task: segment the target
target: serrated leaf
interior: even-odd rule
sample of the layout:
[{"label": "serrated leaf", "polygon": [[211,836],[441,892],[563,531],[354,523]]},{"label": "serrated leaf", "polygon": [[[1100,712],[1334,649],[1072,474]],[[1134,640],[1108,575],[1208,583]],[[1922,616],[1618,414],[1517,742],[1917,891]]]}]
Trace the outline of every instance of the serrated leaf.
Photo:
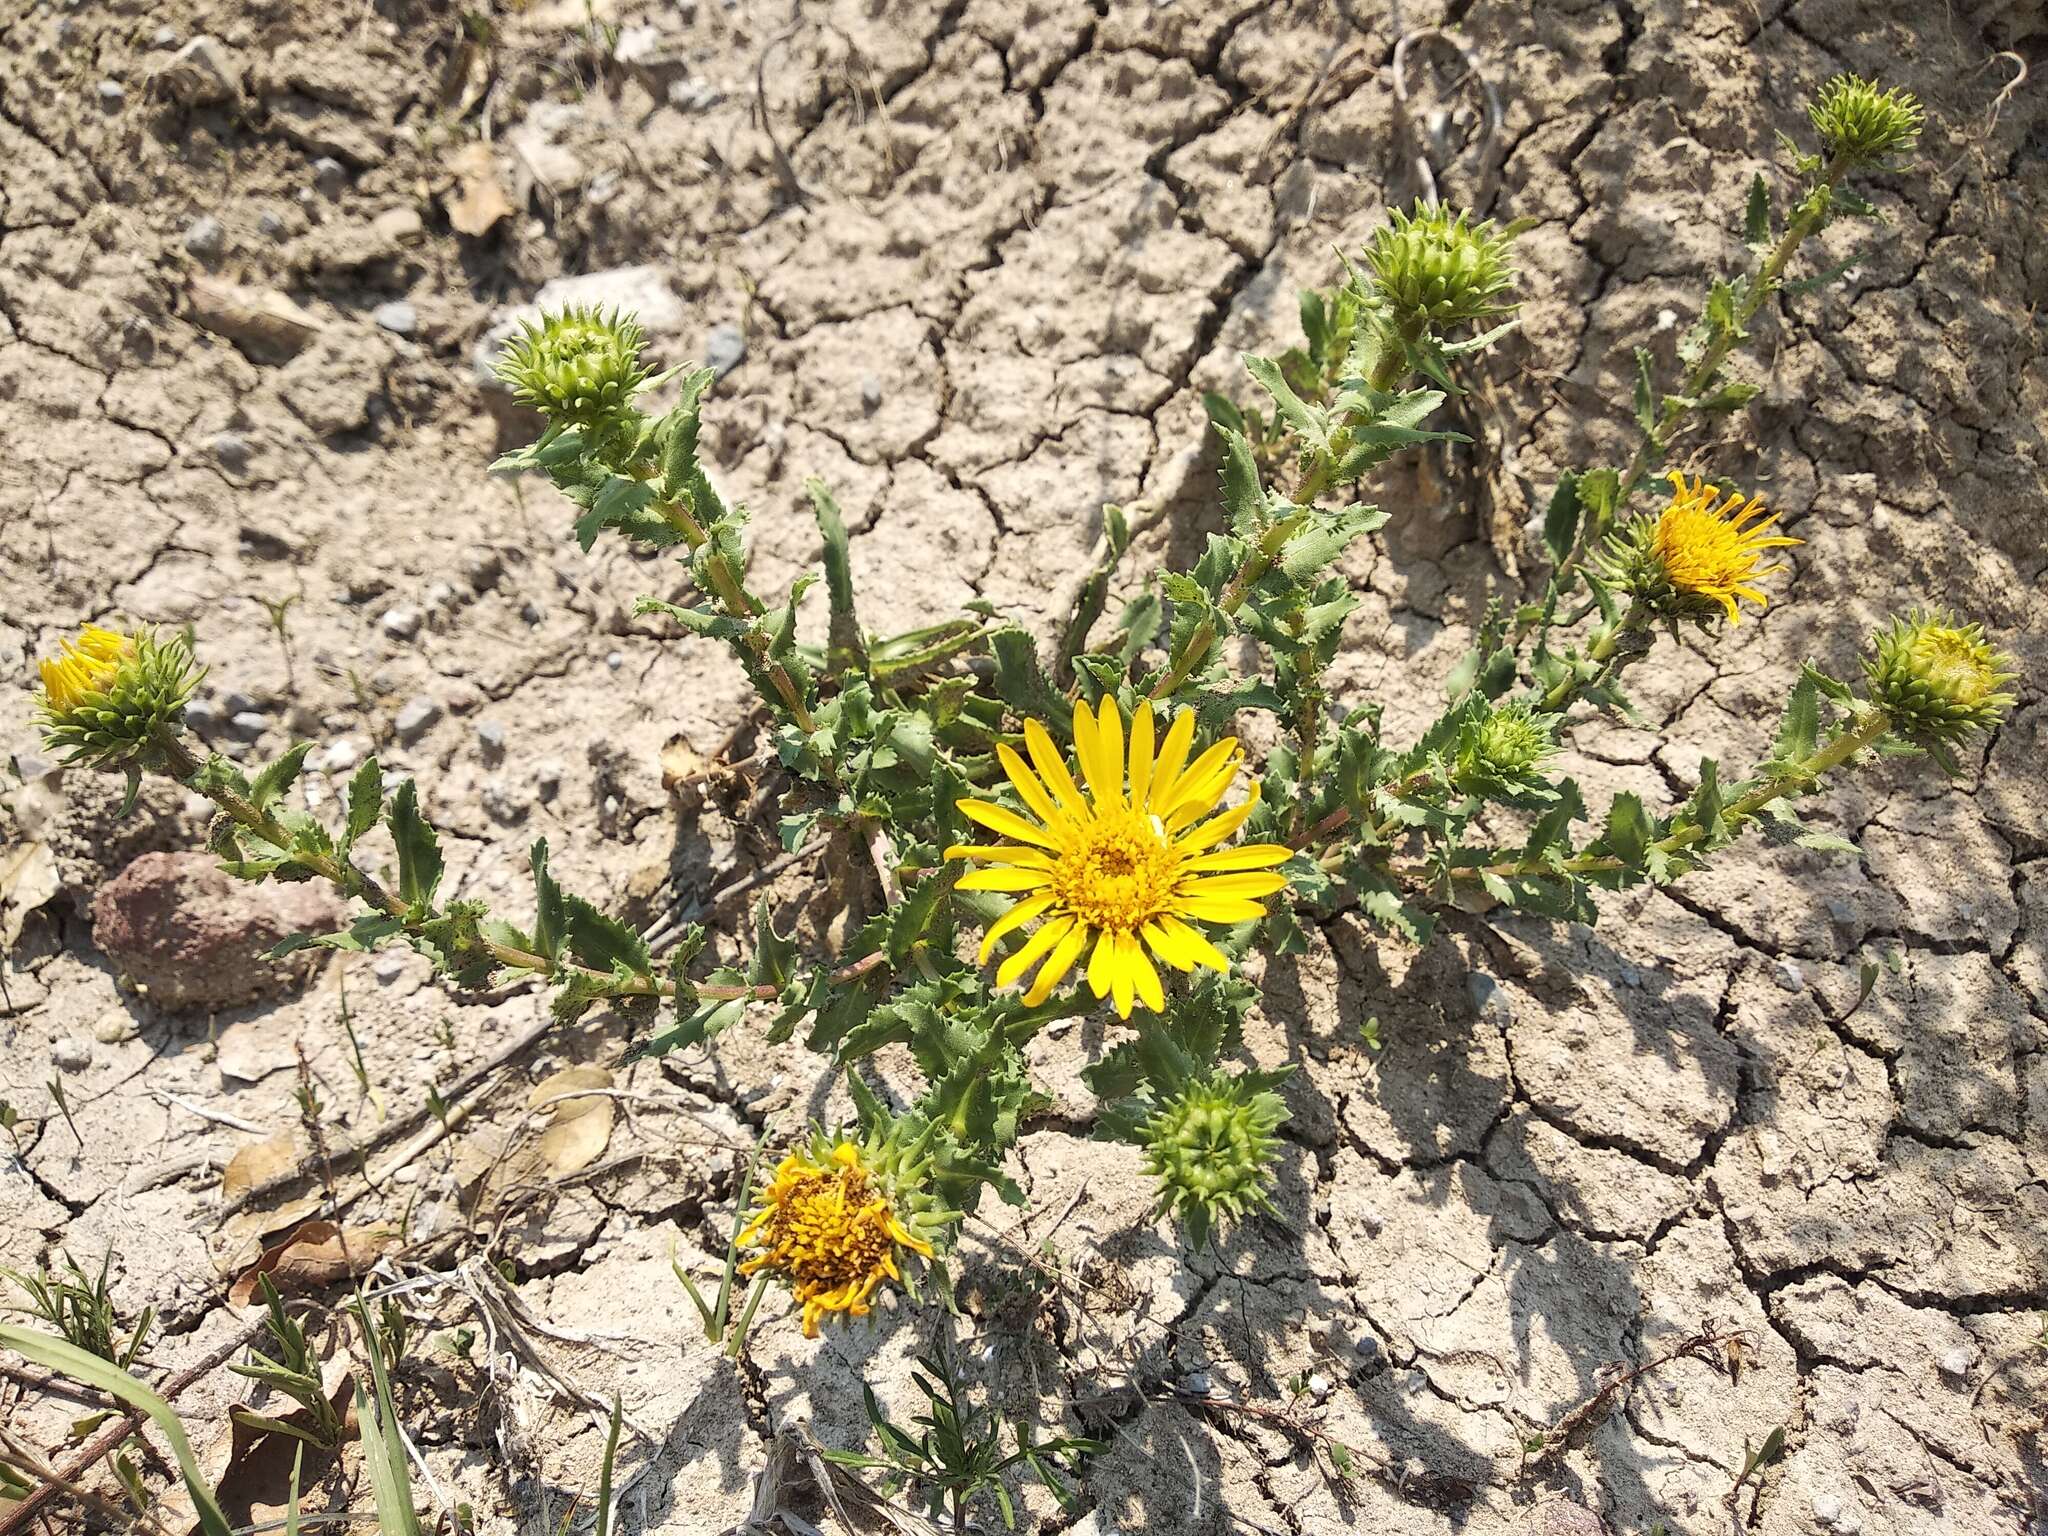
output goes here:
[{"label": "serrated leaf", "polygon": [[1204,393],[1202,398],[1205,411],[1209,419],[1215,426],[1246,434],[1246,420],[1235,403],[1218,393],[1210,391]]},{"label": "serrated leaf", "polygon": [[549,845],[543,837],[532,845],[530,860],[536,891],[536,911],[533,938],[534,950],[553,964],[559,962],[568,933],[568,916],[563,892],[552,876],[549,867]]},{"label": "serrated leaf", "polygon": [[1820,690],[1814,676],[1803,673],[1790,696],[1773,745],[1772,762],[1790,767],[1812,756],[1817,747],[1820,723]]},{"label": "serrated leaf", "polygon": [[1285,575],[1295,581],[1304,580],[1335,560],[1351,543],[1383,526],[1391,515],[1376,506],[1355,505],[1330,511],[1318,511],[1310,515],[1306,525],[1282,545],[1276,564]]},{"label": "serrated leaf", "polygon": [[813,476],[804,482],[823,541],[823,557],[830,610],[827,661],[834,671],[850,668],[865,672],[866,658],[863,639],[855,611],[848,536],[838,504],[823,480]]},{"label": "serrated leaf", "polygon": [[1544,543],[1554,562],[1562,562],[1573,546],[1577,535],[1582,507],[1579,491],[1579,476],[1573,472],[1568,472],[1560,478],[1546,511],[1543,532]]},{"label": "serrated leaf", "polygon": [[575,960],[590,969],[611,974],[644,977],[651,973],[652,961],[645,941],[635,931],[582,898],[564,893],[561,897],[566,949]]},{"label": "serrated leaf", "polygon": [[341,850],[344,856],[351,847],[376,824],[381,811],[383,794],[382,771],[377,758],[373,755],[365,760],[350,780]]},{"label": "serrated leaf", "polygon": [[1822,831],[1808,831],[1793,839],[1798,846],[1812,850],[1845,854],[1854,857],[1860,857],[1861,850],[1856,843],[1840,835]]},{"label": "serrated leaf", "polygon": [[1309,448],[1319,453],[1327,453],[1329,446],[1327,427],[1322,414],[1302,401],[1287,382],[1278,364],[1271,359],[1246,353],[1242,360],[1246,369],[1273,399],[1276,412],[1302,439]]},{"label": "serrated leaf", "polygon": [[430,909],[443,871],[443,862],[436,833],[418,812],[416,781],[404,780],[394,795],[386,817],[397,850],[399,873],[399,894],[416,912]]},{"label": "serrated leaf", "polygon": [[263,768],[252,782],[248,796],[250,803],[259,810],[266,810],[284,794],[300,775],[305,757],[311,748],[311,743],[301,742],[295,744],[276,760]]},{"label": "serrated leaf", "polygon": [[685,380],[678,403],[668,415],[661,457],[661,491],[663,499],[673,501],[684,498],[700,474],[696,453],[700,429],[701,398],[716,376],[713,369],[700,367]]},{"label": "serrated leaf", "polygon": [[1652,380],[1652,359],[1648,349],[1635,348],[1636,376],[1634,390],[1634,412],[1637,423],[1643,432],[1654,440],[1658,421],[1655,402],[1657,393]]},{"label": "serrated leaf", "polygon": [[1632,792],[1623,792],[1616,795],[1611,805],[1609,816],[1600,841],[1605,850],[1631,869],[1640,867],[1655,835],[1653,823],[1640,797]]},{"label": "serrated leaf", "polygon": [[1771,241],[1771,197],[1768,182],[1760,171],[1750,183],[1744,214],[1744,239],[1752,247],[1767,247]]},{"label": "serrated leaf", "polygon": [[1241,432],[1219,425],[1216,429],[1224,444],[1224,451],[1221,475],[1224,504],[1233,528],[1240,533],[1251,534],[1262,524],[1267,498],[1249,442]]},{"label": "serrated leaf", "polygon": [[1731,381],[1696,402],[1698,410],[1714,414],[1724,414],[1740,408],[1761,394],[1761,386],[1743,381]]}]

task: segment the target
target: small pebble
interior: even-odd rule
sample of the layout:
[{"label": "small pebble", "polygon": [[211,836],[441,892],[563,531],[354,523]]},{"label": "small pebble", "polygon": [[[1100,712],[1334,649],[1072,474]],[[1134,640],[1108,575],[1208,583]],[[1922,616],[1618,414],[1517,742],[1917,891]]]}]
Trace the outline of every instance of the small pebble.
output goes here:
[{"label": "small pebble", "polygon": [[1362,1360],[1370,1361],[1378,1358],[1381,1351],[1379,1340],[1374,1334],[1368,1332],[1359,1334],[1354,1346],[1355,1351]]},{"label": "small pebble", "polygon": [[225,250],[226,233],[219,220],[210,215],[201,215],[188,225],[183,237],[184,249],[196,259],[208,263],[218,260]]},{"label": "small pebble", "polygon": [[1958,1380],[1967,1378],[1974,1362],[1974,1351],[1967,1346],[1959,1346],[1944,1353],[1939,1362],[1940,1371],[1946,1376]]},{"label": "small pebble", "polygon": [[373,966],[373,974],[378,982],[388,985],[396,981],[403,974],[405,963],[403,955],[395,952],[379,954]]},{"label": "small pebble", "polygon": [[1203,1396],[1209,1395],[1212,1389],[1212,1380],[1208,1371],[1193,1371],[1183,1377],[1179,1385],[1181,1391],[1192,1395]]},{"label": "small pebble", "polygon": [[412,336],[417,328],[417,315],[413,305],[403,299],[378,305],[372,312],[372,318],[375,324],[387,331],[400,336]]},{"label": "small pebble", "polygon": [[484,720],[479,723],[476,732],[480,748],[486,756],[493,758],[501,757],[506,747],[506,730],[502,723],[496,720]]},{"label": "small pebble", "polygon": [[1802,969],[1796,962],[1788,959],[1781,959],[1774,966],[1773,979],[1780,988],[1788,992],[1798,992],[1804,989],[1805,981]]},{"label": "small pebble", "polygon": [[529,808],[513,795],[503,780],[491,779],[485,783],[480,793],[480,801],[487,815],[500,824],[511,825],[523,820]]},{"label": "small pebble", "polygon": [[1854,910],[1848,902],[1840,898],[1830,898],[1825,905],[1830,918],[1836,924],[1846,927],[1852,924],[1854,919]]},{"label": "small pebble", "polygon": [[394,728],[401,742],[410,744],[426,733],[441,716],[442,708],[438,701],[429,696],[421,695],[410,699],[400,710],[394,721]]},{"label": "small pebble", "polygon": [[59,1070],[67,1072],[80,1072],[90,1066],[92,1059],[92,1049],[90,1043],[74,1038],[66,1038],[55,1043],[51,1050],[51,1061]]},{"label": "small pebble", "polygon": [[455,592],[452,586],[444,582],[435,582],[428,587],[426,595],[427,601],[433,607],[446,609],[454,607]]},{"label": "small pebble", "polygon": [[152,46],[158,49],[173,49],[179,46],[180,35],[176,28],[169,25],[158,27],[152,38]]},{"label": "small pebble", "polygon": [[721,379],[738,367],[747,354],[746,340],[738,326],[728,323],[714,326],[707,336],[704,349],[704,363],[713,370],[716,377]]},{"label": "small pebble", "polygon": [[1492,977],[1482,972],[1474,971],[1467,975],[1467,990],[1476,1012],[1481,1020],[1500,1028],[1513,1020],[1512,1005],[1499,983]]},{"label": "small pebble", "polygon": [[124,1009],[114,1008],[101,1015],[95,1022],[93,1032],[96,1041],[107,1044],[115,1044],[136,1037],[140,1032],[140,1027],[134,1016]]},{"label": "small pebble", "polygon": [[862,378],[860,385],[860,396],[864,410],[871,412],[878,408],[883,398],[882,387],[878,378],[873,375],[867,375]]},{"label": "small pebble", "polygon": [[539,764],[535,771],[535,782],[541,801],[550,802],[558,795],[564,771],[560,764],[551,761]]},{"label": "small pebble", "polygon": [[699,112],[708,110],[724,101],[724,93],[707,82],[700,80],[678,80],[671,83],[668,89],[668,97],[670,104],[685,112]]},{"label": "small pebble", "polygon": [[212,443],[212,449],[215,457],[222,467],[233,473],[242,473],[247,469],[251,456],[251,449],[246,439],[233,432],[223,432],[216,435]]},{"label": "small pebble", "polygon": [[321,156],[312,163],[314,185],[320,192],[331,197],[338,195],[348,182],[347,168],[338,160],[330,156]]},{"label": "small pebble", "polygon": [[272,240],[282,240],[288,232],[288,228],[284,220],[273,211],[266,211],[258,217],[258,230]]},{"label": "small pebble", "polygon": [[399,639],[409,639],[416,635],[421,627],[424,616],[419,608],[407,605],[389,609],[380,617],[380,626],[387,635]]},{"label": "small pebble", "polygon": [[1640,988],[1643,983],[1642,975],[1639,969],[1631,965],[1626,965],[1621,968],[1620,978],[1624,986],[1631,988]]},{"label": "small pebble", "polygon": [[371,226],[374,233],[387,242],[398,244],[410,244],[422,238],[425,224],[417,210],[409,206],[400,206],[385,210],[376,216]]},{"label": "small pebble", "polygon": [[189,727],[203,735],[221,730],[225,717],[219,705],[202,698],[195,698],[188,703],[184,711],[184,720]]},{"label": "small pebble", "polygon": [[109,79],[100,81],[97,87],[98,99],[105,108],[111,109],[118,108],[125,100],[125,88],[117,81]]},{"label": "small pebble", "polygon": [[261,707],[258,700],[238,689],[226,694],[222,701],[223,708],[231,715],[253,712],[258,712]]},{"label": "small pebble", "polygon": [[252,743],[260,739],[269,728],[270,722],[264,714],[251,710],[231,714],[228,724],[230,729],[237,738]]},{"label": "small pebble", "polygon": [[1333,1388],[1332,1384],[1326,1376],[1319,1372],[1310,1376],[1307,1385],[1308,1394],[1320,1403],[1331,1395]]},{"label": "small pebble", "polygon": [[528,601],[521,606],[521,619],[531,626],[537,625],[541,622],[543,615],[541,608],[535,603]]},{"label": "small pebble", "polygon": [[618,671],[623,664],[624,658],[622,651],[613,650],[606,655],[605,662],[606,667],[613,671]]},{"label": "small pebble", "polygon": [[343,736],[330,743],[322,754],[318,754],[319,761],[316,766],[321,770],[330,774],[344,773],[354,768],[360,757],[360,749],[352,739]]},{"label": "small pebble", "polygon": [[495,586],[503,574],[502,557],[494,550],[483,550],[465,557],[462,567],[463,575],[473,590],[479,593],[489,590]]}]

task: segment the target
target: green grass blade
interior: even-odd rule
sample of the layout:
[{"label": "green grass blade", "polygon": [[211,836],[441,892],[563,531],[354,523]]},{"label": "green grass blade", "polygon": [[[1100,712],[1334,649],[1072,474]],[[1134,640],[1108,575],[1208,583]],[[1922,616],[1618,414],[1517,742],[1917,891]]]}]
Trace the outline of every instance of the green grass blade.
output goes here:
[{"label": "green grass blade", "polygon": [[42,1366],[106,1391],[150,1418],[170,1445],[186,1485],[205,1536],[229,1536],[229,1525],[205,1483],[179,1417],[164,1398],[124,1370],[61,1339],[17,1327],[0,1325],[0,1343]]}]

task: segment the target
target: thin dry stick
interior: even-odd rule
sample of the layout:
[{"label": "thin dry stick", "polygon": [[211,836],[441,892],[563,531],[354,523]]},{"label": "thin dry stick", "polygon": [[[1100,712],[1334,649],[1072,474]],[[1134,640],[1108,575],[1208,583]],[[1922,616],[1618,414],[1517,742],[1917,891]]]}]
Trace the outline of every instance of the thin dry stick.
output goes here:
[{"label": "thin dry stick", "polygon": [[[56,1473],[64,1484],[76,1484],[100,1460],[142,1427],[143,1416],[139,1410],[133,1410],[92,1438]],[[268,1323],[260,1318],[208,1353],[205,1357],[175,1374],[157,1391],[167,1402],[175,1400],[183,1391],[214,1370],[254,1339]],[[26,1530],[40,1509],[63,1490],[54,1482],[46,1482],[30,1492],[0,1523],[0,1536],[10,1536]]]}]

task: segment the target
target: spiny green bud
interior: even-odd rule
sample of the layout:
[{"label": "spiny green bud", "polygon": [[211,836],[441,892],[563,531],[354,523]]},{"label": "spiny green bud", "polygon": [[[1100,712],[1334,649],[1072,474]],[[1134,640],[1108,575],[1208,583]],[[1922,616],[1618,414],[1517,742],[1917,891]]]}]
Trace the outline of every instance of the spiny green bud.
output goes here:
[{"label": "spiny green bud", "polygon": [[1847,73],[1828,80],[1809,107],[1809,116],[1821,140],[1824,155],[1861,164],[1873,164],[1914,147],[1925,116],[1914,94],[1900,89],[1880,90],[1875,83]]},{"label": "spiny green bud", "polygon": [[1377,230],[1363,253],[1378,291],[1398,318],[1408,317],[1438,325],[1450,325],[1508,312],[1513,306],[1496,300],[1516,278],[1509,260],[1512,238],[1489,220],[1473,224],[1468,213],[1417,202],[1412,215],[1391,209],[1390,222]]},{"label": "spiny green bud", "polygon": [[1159,1181],[1157,1213],[1175,1212],[1185,1223],[1196,1247],[1209,1240],[1213,1223],[1240,1218],[1253,1207],[1273,1208],[1266,1192],[1272,1177],[1270,1163],[1276,1141],[1273,1131],[1287,1118],[1281,1098],[1247,1079],[1218,1072],[1190,1082],[1156,1109],[1141,1127],[1146,1171]]},{"label": "spiny green bud", "polygon": [[1941,755],[1976,732],[1996,726],[2016,697],[2006,688],[2016,677],[2011,657],[1988,643],[1979,624],[1958,625],[1947,611],[1919,611],[1897,620],[1873,637],[1874,654],[1865,661],[1872,699],[1885,710],[1898,737]]},{"label": "spiny green bud", "polygon": [[153,745],[182,728],[183,710],[202,674],[182,638],[163,639],[146,627],[129,635],[88,624],[76,639],[62,641],[56,654],[41,661],[37,708],[46,747],[64,754],[66,763],[130,764],[146,756]]},{"label": "spiny green bud", "polygon": [[640,322],[622,312],[606,312],[597,306],[573,306],[522,324],[520,333],[508,342],[496,365],[495,373],[513,389],[515,398],[556,420],[586,426],[604,421],[624,409],[648,373],[639,360],[644,338]]},{"label": "spiny green bud", "polygon": [[1556,749],[1552,733],[1553,717],[1541,715],[1528,703],[1513,702],[1491,710],[1484,718],[1467,723],[1459,734],[1453,777],[1458,787],[1470,793],[1482,793],[1528,779]]}]

